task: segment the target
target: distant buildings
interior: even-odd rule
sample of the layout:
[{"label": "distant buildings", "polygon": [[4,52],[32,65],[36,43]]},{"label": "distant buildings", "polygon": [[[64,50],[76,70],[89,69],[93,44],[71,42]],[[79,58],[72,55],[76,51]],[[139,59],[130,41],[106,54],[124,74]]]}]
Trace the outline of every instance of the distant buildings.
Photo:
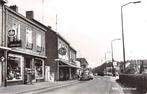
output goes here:
[{"label": "distant buildings", "polygon": [[83,68],[87,68],[88,67],[88,63],[86,59],[84,58],[77,58],[76,60],[80,62],[80,67]]},{"label": "distant buildings", "polygon": [[[137,60],[127,60],[126,62],[125,73],[130,74],[141,74],[145,72],[147,73],[146,69],[147,71],[147,60],[145,59],[139,59]],[[123,72],[123,69],[124,65],[123,67],[124,63],[122,62],[118,62],[117,65],[116,69],[117,69],[117,67],[119,72]]]}]

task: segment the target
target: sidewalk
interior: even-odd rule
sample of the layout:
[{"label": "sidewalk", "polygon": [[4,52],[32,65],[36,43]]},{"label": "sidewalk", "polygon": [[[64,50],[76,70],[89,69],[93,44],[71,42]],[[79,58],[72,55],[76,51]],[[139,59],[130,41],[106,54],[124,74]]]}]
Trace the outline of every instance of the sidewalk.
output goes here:
[{"label": "sidewalk", "polygon": [[26,84],[18,85],[9,86],[5,87],[0,87],[0,94],[17,94],[28,93],[33,91],[38,90],[49,88],[54,89],[55,88],[59,88],[63,86],[71,85],[79,82],[77,81],[79,80],[69,80],[67,81],[62,81],[48,82],[42,82],[34,83],[30,85]]}]

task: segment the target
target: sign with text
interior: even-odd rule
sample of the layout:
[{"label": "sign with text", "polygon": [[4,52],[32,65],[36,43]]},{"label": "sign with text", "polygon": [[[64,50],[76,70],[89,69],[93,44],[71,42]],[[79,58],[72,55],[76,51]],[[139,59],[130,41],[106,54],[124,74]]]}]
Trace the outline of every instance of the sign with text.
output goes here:
[{"label": "sign with text", "polygon": [[66,48],[62,47],[58,49],[58,53],[61,55],[66,55],[67,51],[66,52]]}]

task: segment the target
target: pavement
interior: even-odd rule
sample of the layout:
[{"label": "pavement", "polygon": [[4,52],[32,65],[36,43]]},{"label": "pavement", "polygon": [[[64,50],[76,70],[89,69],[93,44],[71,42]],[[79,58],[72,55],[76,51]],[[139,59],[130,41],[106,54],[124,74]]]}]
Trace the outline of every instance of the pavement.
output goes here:
[{"label": "pavement", "polygon": [[29,92],[33,92],[34,91],[48,88],[52,89],[61,88],[61,87],[70,85],[75,84],[79,82],[78,80],[70,80],[66,81],[62,81],[48,82],[41,82],[30,84],[15,85],[11,86],[4,87],[0,87],[0,94],[25,94],[29,93],[30,94]]}]

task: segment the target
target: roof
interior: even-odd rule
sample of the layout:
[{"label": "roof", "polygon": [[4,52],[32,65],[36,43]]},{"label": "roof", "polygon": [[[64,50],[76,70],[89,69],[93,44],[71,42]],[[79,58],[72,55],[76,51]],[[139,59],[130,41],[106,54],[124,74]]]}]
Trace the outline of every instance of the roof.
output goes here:
[{"label": "roof", "polygon": [[74,51],[76,53],[78,52],[71,46],[70,45],[70,49]]},{"label": "roof", "polygon": [[80,68],[79,66],[73,64],[68,62],[67,60],[59,59],[55,59],[55,61],[59,61],[69,66],[69,67]]},{"label": "roof", "polygon": [[60,34],[56,32],[56,35],[65,42],[69,45],[70,45],[68,41]]},{"label": "roof", "polygon": [[[47,31],[47,29],[45,29],[48,27],[39,22],[34,19],[32,20],[27,18],[21,14],[13,10],[7,6],[4,7],[10,12],[15,15],[28,22],[41,29],[44,31]],[[41,25],[41,26],[40,27],[40,25]],[[45,27],[46,27],[46,28],[45,28]]]}]

